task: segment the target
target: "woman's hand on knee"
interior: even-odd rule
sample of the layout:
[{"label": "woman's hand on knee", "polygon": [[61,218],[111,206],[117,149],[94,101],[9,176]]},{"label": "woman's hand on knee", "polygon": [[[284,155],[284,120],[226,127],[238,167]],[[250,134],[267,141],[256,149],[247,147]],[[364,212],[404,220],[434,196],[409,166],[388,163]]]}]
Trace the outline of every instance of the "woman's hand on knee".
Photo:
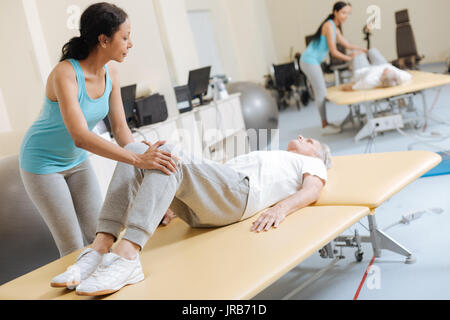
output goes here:
[{"label": "woman's hand on knee", "polygon": [[170,153],[159,149],[159,147],[165,144],[165,141],[159,141],[152,145],[152,144],[146,141],[141,142],[145,144],[150,148],[143,154],[138,154],[139,162],[136,166],[141,169],[148,170],[159,170],[168,175],[177,172],[177,167],[174,161],[177,158]]}]

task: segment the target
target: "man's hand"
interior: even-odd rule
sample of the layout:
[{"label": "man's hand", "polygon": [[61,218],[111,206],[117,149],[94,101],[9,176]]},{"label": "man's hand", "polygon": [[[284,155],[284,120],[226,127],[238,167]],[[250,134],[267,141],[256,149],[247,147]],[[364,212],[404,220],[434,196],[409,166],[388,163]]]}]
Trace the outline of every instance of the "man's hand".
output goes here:
[{"label": "man's hand", "polygon": [[346,84],[342,85],[341,89],[344,91],[353,91],[353,84]]},{"label": "man's hand", "polygon": [[316,202],[319,198],[321,192],[326,182],[317,176],[313,176],[309,174],[303,174],[303,183],[301,188],[298,192],[279,202],[261,214],[257,220],[253,224],[251,231],[259,232],[263,230],[266,231],[270,230],[272,227],[277,228],[282,221],[289,215]]},{"label": "man's hand", "polygon": [[253,224],[251,231],[260,232],[263,230],[266,231],[270,230],[272,227],[277,228],[282,221],[286,218],[286,214],[285,214],[280,210],[276,209],[273,207],[267,210],[260,215],[259,217]]},{"label": "man's hand", "polygon": [[168,209],[160,224],[160,225],[165,226],[167,226],[170,222],[170,221],[176,217],[175,213],[174,213],[169,209]]}]

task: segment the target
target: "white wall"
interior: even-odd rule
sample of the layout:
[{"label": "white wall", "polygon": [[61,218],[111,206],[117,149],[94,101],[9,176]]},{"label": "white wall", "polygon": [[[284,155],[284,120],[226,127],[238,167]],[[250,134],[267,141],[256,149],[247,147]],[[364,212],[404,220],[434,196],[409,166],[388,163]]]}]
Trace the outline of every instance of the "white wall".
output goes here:
[{"label": "white wall", "polygon": [[235,81],[253,81],[261,83],[264,81],[264,75],[268,73],[270,66],[276,59],[276,54],[274,48],[274,44],[267,10],[264,3],[260,0],[186,0],[188,10],[210,10],[213,22],[213,26],[215,35],[218,40],[218,48],[224,71],[229,76]]},{"label": "white wall", "polygon": [[225,74],[222,66],[221,57],[219,53],[216,36],[213,29],[213,25],[210,10],[196,10],[194,11],[189,11],[188,16],[191,28],[193,33],[198,55],[199,65],[202,67],[207,66],[211,66],[211,75]]},{"label": "white wall", "polygon": [[174,85],[183,85],[187,84],[189,71],[199,67],[198,55],[195,46],[194,37],[192,33],[187,15],[187,10],[185,0],[154,0],[155,10],[161,36],[166,52],[166,56],[171,66],[172,75],[174,80]]},{"label": "white wall", "polygon": [[[419,0],[360,0],[351,2],[353,8],[352,14],[343,27],[345,37],[351,42],[365,47],[367,43],[363,39],[362,29],[369,15],[365,13],[369,5],[378,5],[381,10],[381,30],[376,30],[371,38],[373,46],[379,48],[389,61],[397,58],[395,32],[396,27],[394,12],[407,8],[409,11],[411,23],[414,32],[419,53],[425,55],[425,62],[444,61],[450,45],[450,38],[448,34],[450,27],[450,20],[447,16],[450,12],[450,0],[435,0],[431,1]],[[301,0],[264,0],[267,5],[271,25],[273,32],[276,51],[280,63],[289,60],[289,54],[291,46],[296,51],[302,52],[305,48],[305,36],[314,33],[322,22],[332,10],[335,0]]]},{"label": "white wall", "polygon": [[37,7],[36,0],[22,0],[24,11],[26,18],[29,32],[31,37],[33,48],[42,82],[44,85],[47,81],[47,78],[51,71],[51,66],[48,49],[46,43],[42,28],[38,10]]},{"label": "white wall", "polygon": [[0,87],[2,90],[5,108],[8,115],[10,125],[12,130],[22,130],[27,128],[37,117],[42,107],[44,94],[44,88],[27,23],[24,9],[22,1],[12,0],[0,0],[0,40],[2,44],[2,50],[0,50]]},{"label": "white wall", "polygon": [[0,90],[0,133],[5,132],[7,132],[11,130],[11,126],[7,112],[6,107],[1,89]]}]

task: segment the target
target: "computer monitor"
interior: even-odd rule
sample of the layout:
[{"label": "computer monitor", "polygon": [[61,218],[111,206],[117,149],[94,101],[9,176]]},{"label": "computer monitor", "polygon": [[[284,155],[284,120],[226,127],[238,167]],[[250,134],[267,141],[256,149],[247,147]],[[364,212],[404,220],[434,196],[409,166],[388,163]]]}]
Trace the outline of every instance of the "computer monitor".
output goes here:
[{"label": "computer monitor", "polygon": [[[136,90],[137,84],[127,86],[121,88],[121,93],[124,110],[126,119],[129,127],[132,128],[136,128],[137,125],[136,120],[135,106],[136,98]],[[109,120],[108,116],[103,120],[108,131],[112,134],[112,129]]]},{"label": "computer monitor", "polygon": [[200,105],[203,105],[205,101],[204,102],[203,96],[207,94],[209,86],[210,76],[211,70],[211,66],[206,67],[190,71],[189,73],[188,86],[193,99],[200,98]]},{"label": "computer monitor", "polygon": [[136,84],[128,86],[124,87],[121,88],[121,94],[125,113],[128,123],[129,119],[129,118],[133,118],[135,114],[136,91],[137,84],[136,86]]},{"label": "computer monitor", "polygon": [[188,85],[183,85],[185,86],[178,86],[174,88],[175,94],[176,94],[177,106],[180,113],[184,113],[192,110],[192,100],[191,102],[192,97]]}]

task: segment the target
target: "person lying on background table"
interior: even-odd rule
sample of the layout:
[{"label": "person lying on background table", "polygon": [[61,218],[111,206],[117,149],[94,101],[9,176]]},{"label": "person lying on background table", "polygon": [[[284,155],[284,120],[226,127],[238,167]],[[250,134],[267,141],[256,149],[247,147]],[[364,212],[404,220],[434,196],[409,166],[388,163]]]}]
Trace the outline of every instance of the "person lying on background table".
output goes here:
[{"label": "person lying on background table", "polygon": [[390,64],[377,48],[371,48],[367,55],[363,53],[356,56],[353,61],[353,70],[354,74],[353,79],[353,83],[346,84],[342,86],[342,90],[346,91],[361,90],[368,90],[376,88],[385,88],[397,86],[407,83],[412,79],[412,75],[405,71],[401,70]]}]

